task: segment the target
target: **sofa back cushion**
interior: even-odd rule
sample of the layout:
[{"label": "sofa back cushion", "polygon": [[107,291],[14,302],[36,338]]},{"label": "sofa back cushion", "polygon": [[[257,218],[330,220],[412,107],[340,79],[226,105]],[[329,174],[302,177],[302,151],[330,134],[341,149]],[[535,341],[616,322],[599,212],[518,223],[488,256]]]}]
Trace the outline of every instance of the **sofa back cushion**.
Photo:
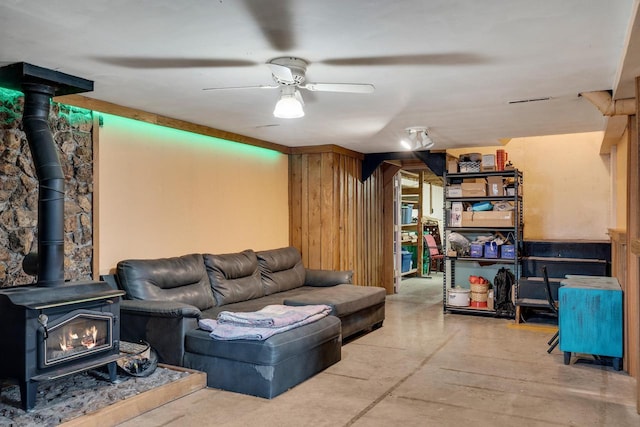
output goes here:
[{"label": "sofa back cushion", "polygon": [[305,277],[305,269],[303,265],[300,252],[294,247],[283,248],[257,252],[264,289],[266,295],[284,291],[302,286],[304,285]]},{"label": "sofa back cushion", "polygon": [[204,254],[204,260],[207,272],[217,306],[259,298],[265,295],[261,280],[258,260],[253,250],[246,250],[239,253],[212,255],[214,254]]},{"label": "sofa back cushion", "polygon": [[215,303],[201,253],[177,257],[156,259],[133,259],[120,261],[117,265],[117,274],[119,283],[127,293],[127,298],[132,299],[162,301],[175,301],[192,305],[202,310],[212,307]]}]

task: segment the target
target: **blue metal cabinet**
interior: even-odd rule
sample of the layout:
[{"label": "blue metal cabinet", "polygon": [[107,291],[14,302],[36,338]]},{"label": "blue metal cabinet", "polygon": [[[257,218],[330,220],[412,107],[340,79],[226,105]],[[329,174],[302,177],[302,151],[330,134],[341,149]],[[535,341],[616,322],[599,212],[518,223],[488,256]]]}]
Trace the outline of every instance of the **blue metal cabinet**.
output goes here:
[{"label": "blue metal cabinet", "polygon": [[600,356],[606,356],[614,358],[613,364],[616,369],[621,369],[621,360],[623,353],[623,294],[617,279],[609,277],[581,276],[569,276],[562,281],[558,293],[560,345],[560,350],[564,352],[564,361],[567,365],[570,361],[571,353],[582,353]]}]

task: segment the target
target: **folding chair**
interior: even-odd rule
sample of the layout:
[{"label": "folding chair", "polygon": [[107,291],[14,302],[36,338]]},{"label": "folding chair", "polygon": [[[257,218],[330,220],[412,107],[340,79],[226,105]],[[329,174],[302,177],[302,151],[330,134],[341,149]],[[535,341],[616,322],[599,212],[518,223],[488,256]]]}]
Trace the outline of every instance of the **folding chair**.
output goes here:
[{"label": "folding chair", "polygon": [[[543,265],[543,275],[545,286],[545,291],[549,307],[554,314],[557,319],[558,316],[558,308],[556,303],[552,296],[550,284],[548,276],[547,267]],[[559,344],[559,329],[547,343],[550,347],[548,348],[547,353],[551,353],[555,347]]]},{"label": "folding chair", "polygon": [[433,235],[429,234],[424,235],[425,246],[429,251],[429,261],[430,265],[429,272],[430,274],[432,270],[432,265],[435,260],[436,266],[436,272],[441,271],[442,262],[444,259],[444,254],[441,253]]}]

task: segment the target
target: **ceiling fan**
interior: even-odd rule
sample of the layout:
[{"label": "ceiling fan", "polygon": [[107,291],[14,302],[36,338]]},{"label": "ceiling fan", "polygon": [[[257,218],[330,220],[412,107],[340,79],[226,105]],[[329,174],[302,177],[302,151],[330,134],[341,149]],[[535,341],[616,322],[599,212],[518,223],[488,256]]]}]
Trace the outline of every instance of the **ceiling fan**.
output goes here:
[{"label": "ceiling fan", "polygon": [[356,83],[318,83],[306,82],[306,70],[309,63],[303,59],[292,57],[278,57],[267,62],[272,74],[275,85],[261,85],[226,87],[216,87],[204,88],[203,90],[261,89],[280,89],[281,93],[280,98],[276,105],[273,113],[276,118],[298,118],[304,116],[304,102],[298,89],[302,89],[317,92],[367,93],[371,93],[376,89],[372,84]]}]

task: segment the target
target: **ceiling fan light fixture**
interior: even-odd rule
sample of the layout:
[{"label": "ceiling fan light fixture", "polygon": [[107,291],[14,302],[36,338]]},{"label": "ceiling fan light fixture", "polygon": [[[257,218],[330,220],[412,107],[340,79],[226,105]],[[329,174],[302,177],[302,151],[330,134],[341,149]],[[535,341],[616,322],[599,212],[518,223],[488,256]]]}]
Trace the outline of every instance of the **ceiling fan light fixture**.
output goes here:
[{"label": "ceiling fan light fixture", "polygon": [[276,104],[275,108],[273,112],[274,117],[281,118],[300,118],[305,115],[302,102],[298,98],[295,93],[282,93],[280,98]]}]

